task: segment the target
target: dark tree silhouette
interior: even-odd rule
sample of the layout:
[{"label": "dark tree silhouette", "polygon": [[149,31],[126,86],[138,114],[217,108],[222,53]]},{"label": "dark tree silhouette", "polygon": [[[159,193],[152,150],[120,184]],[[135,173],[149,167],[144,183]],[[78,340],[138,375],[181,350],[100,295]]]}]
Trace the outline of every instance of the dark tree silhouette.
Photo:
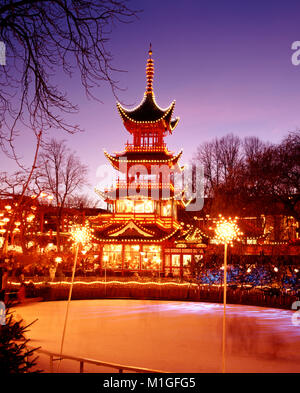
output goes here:
[{"label": "dark tree silhouette", "polygon": [[27,339],[25,334],[28,330],[28,329],[35,321],[27,325],[25,324],[23,320],[17,320],[14,316],[11,310],[11,305],[9,302],[6,306],[6,311],[5,324],[0,326],[0,373],[1,375],[38,372],[35,367],[36,365],[37,356],[35,356],[35,350],[39,348],[32,349],[28,348],[29,339]]},{"label": "dark tree silhouette", "polygon": [[57,141],[52,139],[44,145],[39,160],[38,170],[39,174],[38,177],[41,189],[53,195],[56,207],[57,231],[57,247],[60,248],[60,235],[64,208],[65,208],[69,198],[73,196],[75,192],[80,191],[83,186],[87,184],[86,180],[88,170],[86,166],[82,164],[76,154],[68,149],[64,141]]},{"label": "dark tree silhouette", "polygon": [[0,6],[0,39],[6,46],[6,65],[1,65],[0,80],[0,141],[2,149],[16,157],[14,140],[21,128],[28,127],[38,134],[41,130],[44,132],[52,127],[69,132],[75,132],[79,127],[65,120],[64,115],[75,112],[77,108],[68,98],[62,87],[58,85],[55,75],[61,71],[66,75],[72,76],[75,72],[79,72],[81,82],[88,97],[96,98],[93,92],[93,88],[97,88],[104,82],[109,83],[115,95],[117,84],[113,77],[114,70],[112,63],[112,56],[107,47],[107,43],[113,26],[115,22],[122,22],[127,23],[134,20],[137,12],[128,8],[126,0],[103,0],[99,1],[83,0],[2,0]]},{"label": "dark tree silhouette", "polygon": [[278,145],[268,145],[262,146],[251,156],[247,156],[247,162],[245,176],[247,187],[246,191],[248,196],[257,200],[257,201],[266,205],[271,201],[277,202],[284,206],[286,214],[292,216],[300,223],[300,132],[296,131],[288,134]]},{"label": "dark tree silhouette", "polygon": [[212,199],[210,209],[212,214],[221,213],[228,215],[238,215],[244,211],[250,211],[260,214],[273,214],[276,206],[285,214],[293,217],[300,223],[300,131],[289,133],[279,144],[264,143],[256,137],[248,137],[243,140],[230,134],[221,138],[217,138],[212,141],[203,143],[199,146],[195,157],[196,161],[204,166],[205,186],[205,196]]},{"label": "dark tree silhouette", "polygon": [[242,143],[239,137],[229,134],[221,138],[215,138],[214,140],[201,144],[198,148],[195,157],[196,162],[200,163],[204,167],[205,187],[205,197],[212,198],[213,202],[211,209],[212,214],[217,214],[221,212],[231,214],[230,209],[234,203],[235,207],[241,203],[238,201],[239,195],[239,191],[241,180],[241,176],[243,172],[243,164]]}]

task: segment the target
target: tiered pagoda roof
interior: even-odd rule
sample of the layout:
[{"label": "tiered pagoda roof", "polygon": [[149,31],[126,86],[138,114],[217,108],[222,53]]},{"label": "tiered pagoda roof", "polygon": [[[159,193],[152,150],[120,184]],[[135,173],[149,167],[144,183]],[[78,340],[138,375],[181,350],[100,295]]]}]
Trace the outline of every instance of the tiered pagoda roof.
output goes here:
[{"label": "tiered pagoda roof", "polygon": [[150,152],[136,151],[127,151],[118,153],[114,156],[105,151],[104,152],[105,155],[110,162],[113,167],[117,170],[122,170],[122,165],[126,164],[128,166],[142,164],[144,165],[148,163],[152,164],[156,164],[160,165],[165,164],[174,169],[181,170],[177,167],[178,161],[182,154],[182,150],[174,156],[170,151],[165,150],[163,151],[154,151]]},{"label": "tiered pagoda roof", "polygon": [[[178,161],[183,151],[176,154],[168,150],[163,139],[167,134],[172,133],[180,118],[172,118],[175,104],[174,100],[168,108],[163,109],[156,104],[153,88],[154,65],[152,57],[151,43],[150,45],[149,56],[146,69],[147,85],[142,102],[135,108],[131,110],[125,108],[118,102],[117,107],[125,127],[133,136],[133,144],[127,144],[124,151],[112,155],[105,151],[105,155],[115,169],[124,172],[132,165],[140,164],[145,165],[150,164],[163,165],[167,165],[175,171],[179,171]],[[126,164],[126,167],[122,171],[121,164]]]},{"label": "tiered pagoda roof", "polygon": [[180,188],[176,188],[171,182],[166,184],[165,182],[161,184],[148,182],[118,182],[115,186],[103,190],[95,189],[95,191],[103,200],[107,201],[111,201],[117,199],[127,199],[127,191],[124,195],[124,189],[129,192],[132,190],[130,199],[151,199],[152,193],[158,193],[158,198],[161,200],[181,199],[184,195],[184,191]]},{"label": "tiered pagoda roof", "polygon": [[166,108],[161,108],[156,102],[153,90],[154,64],[152,57],[152,53],[151,44],[150,45],[149,56],[146,68],[147,86],[145,94],[144,92],[144,97],[140,104],[135,109],[126,109],[119,103],[117,103],[117,107],[125,127],[130,133],[134,133],[137,127],[141,130],[142,129],[163,130],[164,134],[172,133],[178,122],[179,118],[172,119],[172,117],[175,105],[175,100]]},{"label": "tiered pagoda roof", "polygon": [[137,126],[151,128],[163,129],[166,135],[167,132],[172,133],[178,122],[180,118],[172,119],[172,117],[175,105],[175,101],[173,101],[169,107],[164,109],[159,107],[156,102],[155,97],[153,91],[149,93],[146,92],[142,101],[135,109],[131,110],[126,109],[122,107],[120,103],[117,103],[117,107],[124,124],[127,130],[131,133],[135,130]]},{"label": "tiered pagoda roof", "polygon": [[94,225],[94,237],[100,242],[106,242],[118,243],[126,240],[126,242],[137,241],[145,243],[151,242],[152,243],[159,243],[177,236],[180,231],[180,227],[178,226],[171,228],[164,228],[162,225],[141,223],[139,220],[132,219],[128,220],[124,220],[121,222],[111,222],[100,226]]}]

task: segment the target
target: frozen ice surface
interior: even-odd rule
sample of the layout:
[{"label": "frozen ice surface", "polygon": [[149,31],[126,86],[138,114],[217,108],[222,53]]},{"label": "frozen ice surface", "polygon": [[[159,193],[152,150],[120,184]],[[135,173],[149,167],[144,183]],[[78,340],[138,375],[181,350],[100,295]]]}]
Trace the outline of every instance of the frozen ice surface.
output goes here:
[{"label": "frozen ice surface", "polygon": [[[63,352],[67,354],[121,364],[175,372],[221,372],[222,360],[222,328],[223,304],[174,301],[121,300],[105,299],[103,300],[75,300],[71,302]],[[293,311],[240,305],[228,305],[226,313],[226,372],[300,372],[300,327],[292,323]],[[31,340],[31,344],[50,351],[59,352],[67,303],[62,301],[28,304],[19,307],[14,311],[29,323],[38,317],[38,321],[29,329],[28,336]],[[59,372],[74,372],[79,370],[79,363],[63,360],[59,368]],[[49,358],[40,355],[39,367],[49,372]],[[109,369],[87,366],[85,371],[96,372],[114,372]]]}]

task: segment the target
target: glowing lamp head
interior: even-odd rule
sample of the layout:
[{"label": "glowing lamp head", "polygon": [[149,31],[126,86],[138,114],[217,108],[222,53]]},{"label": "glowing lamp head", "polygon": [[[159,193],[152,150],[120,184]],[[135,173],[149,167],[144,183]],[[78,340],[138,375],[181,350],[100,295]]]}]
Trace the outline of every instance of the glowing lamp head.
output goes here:
[{"label": "glowing lamp head", "polygon": [[220,217],[220,218],[216,225],[215,232],[215,238],[217,243],[222,244],[232,244],[233,240],[239,240],[239,236],[242,235],[237,224],[236,223],[236,219],[232,220],[230,217],[227,221],[224,217]]},{"label": "glowing lamp head", "polygon": [[91,232],[90,228],[86,225],[87,226],[83,226],[77,225],[72,228],[71,233],[72,238],[73,242],[79,245],[80,244],[83,246],[90,242],[91,238]]},{"label": "glowing lamp head", "polygon": [[56,263],[61,263],[62,262],[62,258],[60,257],[56,257],[55,260]]}]

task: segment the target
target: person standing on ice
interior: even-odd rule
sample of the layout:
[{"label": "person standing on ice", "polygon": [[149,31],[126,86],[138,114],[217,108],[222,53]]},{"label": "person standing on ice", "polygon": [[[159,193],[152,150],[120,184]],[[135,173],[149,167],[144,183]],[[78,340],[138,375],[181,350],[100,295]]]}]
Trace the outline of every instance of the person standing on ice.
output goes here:
[{"label": "person standing on ice", "polygon": [[50,280],[50,281],[54,281],[56,272],[56,265],[52,263],[50,266],[49,270]]}]

